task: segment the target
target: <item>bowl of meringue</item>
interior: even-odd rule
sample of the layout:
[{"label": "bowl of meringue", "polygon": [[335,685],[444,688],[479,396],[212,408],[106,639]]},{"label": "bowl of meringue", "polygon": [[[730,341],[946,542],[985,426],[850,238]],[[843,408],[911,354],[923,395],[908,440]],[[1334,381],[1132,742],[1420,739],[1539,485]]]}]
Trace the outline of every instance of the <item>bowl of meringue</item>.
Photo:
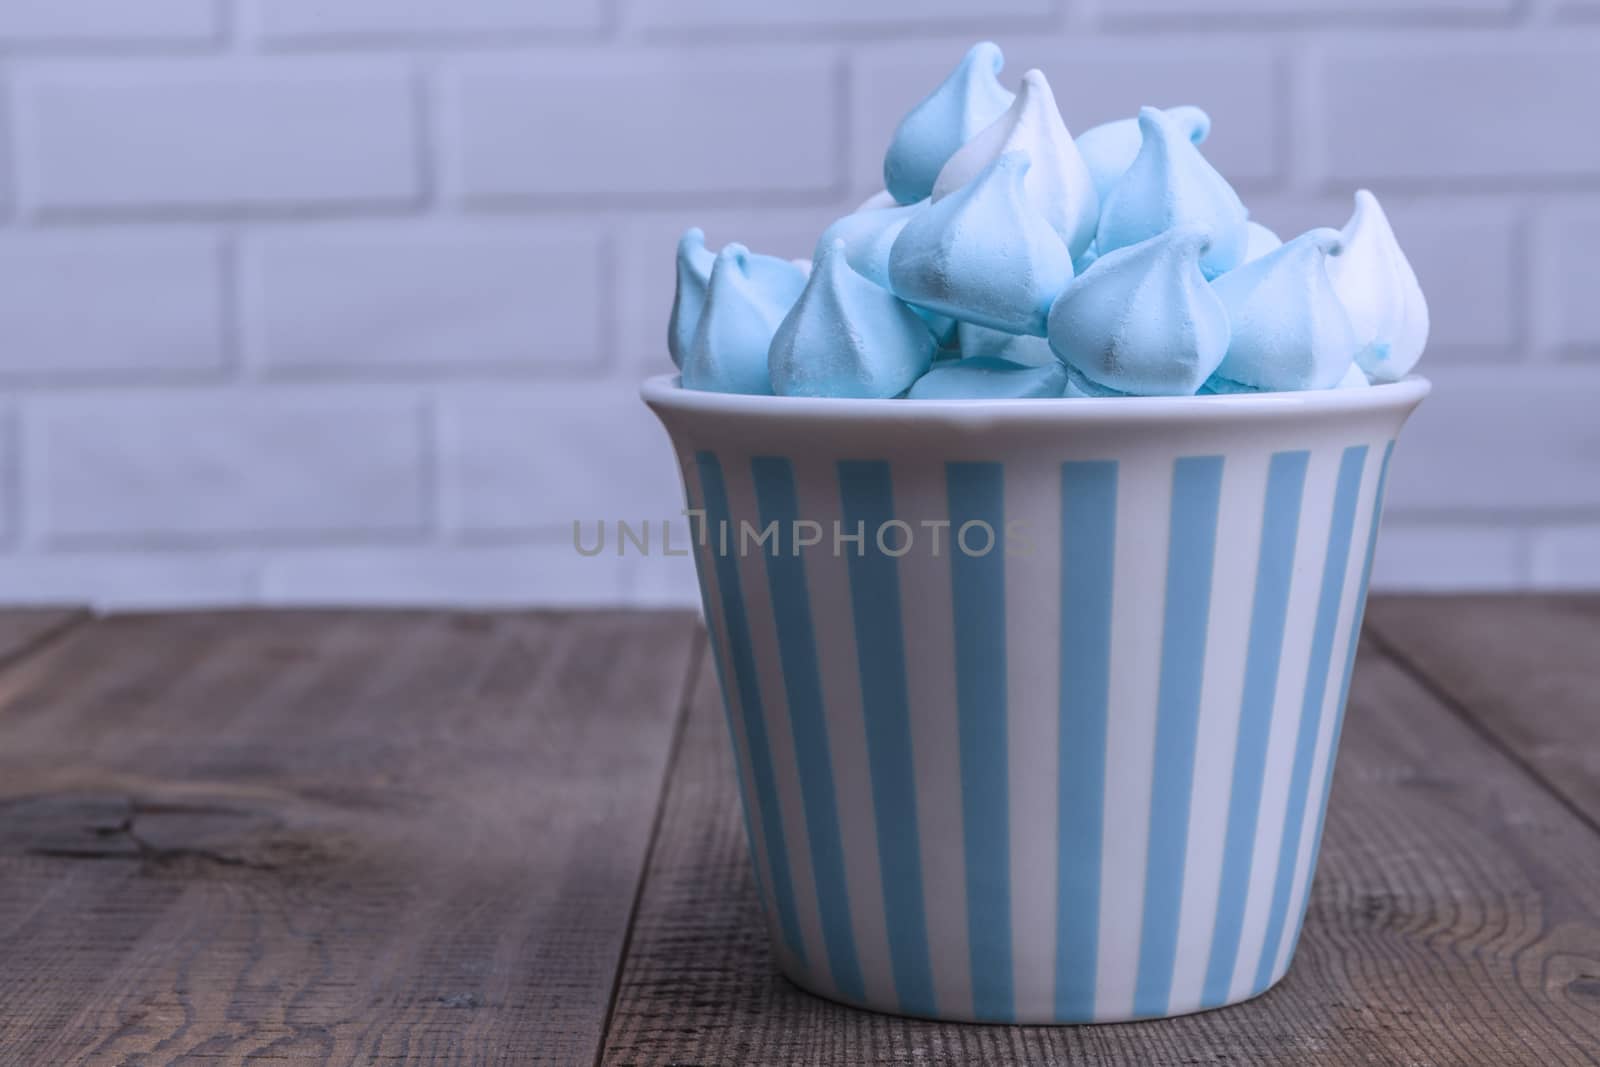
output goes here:
[{"label": "bowl of meringue", "polygon": [[802,989],[872,1010],[954,1021],[1063,1024],[1165,1017],[1232,1004],[1266,992],[1288,970],[1307,910],[1395,438],[1431,386],[1413,372],[1429,333],[1426,300],[1376,197],[1362,189],[1347,224],[1281,239],[1256,221],[1202,152],[1212,121],[1199,107],[1150,108],[1072,136],[1042,72],[1005,87],[999,47],[980,42],[900,124],[884,158],[885,190],[825,230],[809,263],[760,254],[735,243],[713,253],[698,229],[683,235],[668,342],[678,373],[647,380],[641,394],[667,428],[683,474],[703,607],[736,760],[756,884],[778,968]]}]

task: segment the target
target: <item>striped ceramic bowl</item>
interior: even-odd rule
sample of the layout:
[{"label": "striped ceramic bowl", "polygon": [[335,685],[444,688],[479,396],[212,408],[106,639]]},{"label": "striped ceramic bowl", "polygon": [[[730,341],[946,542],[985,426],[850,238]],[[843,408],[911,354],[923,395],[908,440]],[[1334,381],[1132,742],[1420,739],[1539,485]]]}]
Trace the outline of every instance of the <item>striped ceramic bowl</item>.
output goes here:
[{"label": "striped ceramic bowl", "polygon": [[872,401],[733,396],[686,391],[664,376],[642,390],[674,441],[697,531],[696,561],[737,763],[756,877],[781,969],[804,989],[875,1010],[953,1020],[1072,1024],[1166,1016],[1238,1002],[1263,992],[1287,971],[1307,904],[1394,437],[1430,387],[1422,378],[1362,390],[1119,400]]}]

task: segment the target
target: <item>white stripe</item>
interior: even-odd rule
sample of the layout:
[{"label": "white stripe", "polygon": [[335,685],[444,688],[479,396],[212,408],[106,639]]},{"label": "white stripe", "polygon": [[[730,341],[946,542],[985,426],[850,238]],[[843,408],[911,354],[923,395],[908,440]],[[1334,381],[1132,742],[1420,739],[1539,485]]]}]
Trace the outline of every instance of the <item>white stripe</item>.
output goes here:
[{"label": "white stripe", "polygon": [[1174,464],[1170,454],[1124,458],[1119,463],[1111,624],[1109,704],[1095,1017],[1106,1019],[1126,1018],[1133,1014],[1139,955],[1149,826],[1165,582]]},{"label": "white stripe", "polygon": [[[773,891],[773,878],[766,845],[758,796],[755,792],[753,774],[737,687],[732,674],[732,661],[714,562],[715,534],[707,529],[708,542],[702,545],[691,522],[691,534],[699,573],[705,581],[710,615],[706,620],[709,640],[716,646],[717,656],[712,662],[724,664],[727,671],[716,680],[726,702],[732,729],[731,742],[740,780],[745,791],[741,804],[747,799],[750,806],[745,813],[755,854],[750,858],[756,869],[770,941],[784,957],[788,958]],[[688,497],[698,508],[705,505],[697,466],[692,455],[687,455],[683,467]]]},{"label": "white stripe", "polygon": [[1059,741],[1060,719],[1061,518],[1060,465],[1053,463],[1006,464],[1004,493],[1008,547],[1005,586],[1007,721],[1011,889],[1015,1015],[1024,1018],[1048,1018],[1053,1015],[1057,905]]},{"label": "white stripe", "polygon": [[[853,931],[867,999],[880,1004],[897,1003],[885,917],[875,813],[846,557],[831,552],[831,541],[802,551],[811,606]],[[830,539],[834,522],[841,518],[841,498],[833,463],[794,461],[799,519],[819,522]]]},{"label": "white stripe", "polygon": [[737,559],[760,694],[762,702],[799,925],[813,983],[828,989],[834,989],[821,923],[802,794],[789,716],[765,559],[771,545],[757,546],[752,539],[745,549],[740,542],[740,520],[748,521],[753,532],[761,527],[748,459],[743,458],[723,464],[730,513],[729,548]]},{"label": "white stripe", "polygon": [[1344,682],[1343,670],[1347,660],[1377,487],[1377,479],[1382,465],[1383,443],[1369,445],[1352,528],[1352,535],[1326,687],[1323,697],[1320,728],[1317,740],[1288,911],[1275,957],[1273,982],[1285,971],[1306,898],[1308,875],[1330,762],[1333,727],[1339,711],[1337,704]]},{"label": "white stripe", "polygon": [[1258,452],[1243,452],[1226,456],[1221,487],[1204,662],[1176,956],[1168,1009],[1175,1014],[1199,1009],[1216,917],[1250,631],[1256,576],[1258,570],[1270,455]]},{"label": "white stripe", "polygon": [[899,571],[915,774],[918,831],[922,862],[930,963],[938,1011],[945,1018],[971,1018],[972,990],[969,953],[958,722],[957,718],[949,528],[939,531],[940,555],[931,554],[934,531],[920,525],[923,521],[948,523],[949,515],[942,464],[909,465],[896,462],[892,468],[895,511],[917,533],[916,547],[900,560]]},{"label": "white stripe", "polygon": [[1229,998],[1238,1000],[1252,993],[1273,897],[1297,734],[1299,729],[1341,451],[1337,446],[1312,450],[1308,465],[1276,687],[1265,761],[1263,783],[1238,953]]}]

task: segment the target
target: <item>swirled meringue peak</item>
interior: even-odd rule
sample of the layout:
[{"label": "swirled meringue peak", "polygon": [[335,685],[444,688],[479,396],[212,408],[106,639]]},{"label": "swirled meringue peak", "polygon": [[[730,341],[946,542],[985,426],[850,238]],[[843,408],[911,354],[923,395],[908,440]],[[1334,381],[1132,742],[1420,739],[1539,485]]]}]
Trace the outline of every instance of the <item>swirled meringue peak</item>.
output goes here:
[{"label": "swirled meringue peak", "polygon": [[850,267],[846,241],[835,241],[821,256],[803,293],[779,326],[771,342],[768,366],[773,390],[780,395],[885,398],[900,395],[931,367],[936,342],[921,319],[903,302]]},{"label": "swirled meringue peak", "polygon": [[1023,75],[1019,92],[1007,111],[958,150],[940,172],[931,195],[936,204],[979,177],[993,161],[1012,151],[1025,151],[1031,163],[1023,186],[1035,209],[1057,233],[1076,261],[1094,240],[1100,204],[1091,175],[1062,119],[1048,82],[1041,71],[1031,70]]},{"label": "swirled meringue peak", "polygon": [[767,354],[775,331],[808,282],[806,273],[790,261],[755,255],[742,245],[730,243],[715,259],[698,325],[681,367],[682,386],[696,390],[752,394],[770,394],[772,390],[767,368]]},{"label": "swirled meringue peak", "polygon": [[1227,313],[1199,267],[1211,243],[1210,233],[1196,224],[1163,232],[1138,244],[1111,251],[1102,256],[1066,289],[1052,307],[1049,318],[1049,343],[1059,358],[1097,384],[1121,392],[1148,395],[1192,395],[1213,374],[1228,348],[1230,327]]},{"label": "swirled meringue peak", "polygon": [[690,228],[680,239],[677,252],[677,282],[668,331],[668,349],[674,365],[681,367],[692,342],[704,306],[709,279],[716,257],[706,246],[704,232],[698,228]]},{"label": "swirled meringue peak", "polygon": [[[1124,118],[1095,126],[1077,136],[1076,144],[1087,167],[1102,202],[1108,197],[1112,189],[1138,155],[1142,141],[1138,118]],[[1191,142],[1197,145],[1204,142],[1212,125],[1209,115],[1200,107],[1182,106],[1164,110],[1180,127],[1186,129]]]},{"label": "swirled meringue peak", "polygon": [[913,203],[929,197],[942,168],[958,149],[1010,108],[1014,95],[997,80],[1005,61],[999,47],[991,42],[980,42],[971,48],[943,83],[901,120],[884,159],[885,189],[901,204]]},{"label": "swirled meringue peak", "polygon": [[1137,119],[1142,140],[1137,156],[1114,186],[1101,210],[1096,239],[1097,249],[1102,256],[1115,249],[1135,244],[1176,226],[1194,224],[1203,227],[1211,236],[1211,246],[1200,262],[1206,278],[1214,278],[1242,262],[1248,239],[1246,210],[1239,197],[1190,140],[1188,129],[1169,113],[1145,106]]},{"label": "swirled meringue peak", "polygon": [[891,249],[889,272],[892,291],[906,301],[953,318],[1009,332],[1043,335],[1049,306],[1073,276],[1071,257],[1065,245],[1032,205],[1022,186],[1031,161],[1025,152],[1013,151],[994,158],[975,179],[910,219]]},{"label": "swirled meringue peak", "polygon": [[1341,250],[1341,234],[1330,228],[1317,228],[1297,237],[1277,249],[1214,280],[1211,287],[1227,310],[1233,328],[1228,350],[1217,370],[1219,377],[1247,386],[1273,391],[1333,388],[1345,377],[1360,345],[1328,274],[1327,260]]},{"label": "swirled meringue peak", "polygon": [[1415,366],[1425,345],[1430,325],[1427,305],[1415,275],[1397,241],[1383,209],[1370,190],[1356,191],[1354,213],[1341,232],[1344,248],[1342,254],[1328,260],[1328,274],[1350,318],[1360,347],[1355,360],[1374,380],[1393,381],[1402,378]]},{"label": "swirled meringue peak", "polygon": [[996,357],[977,356],[944,362],[933,367],[912,386],[908,394],[910,399],[991,399],[1061,397],[1066,387],[1066,371],[1058,362],[1040,365],[1027,365]]}]

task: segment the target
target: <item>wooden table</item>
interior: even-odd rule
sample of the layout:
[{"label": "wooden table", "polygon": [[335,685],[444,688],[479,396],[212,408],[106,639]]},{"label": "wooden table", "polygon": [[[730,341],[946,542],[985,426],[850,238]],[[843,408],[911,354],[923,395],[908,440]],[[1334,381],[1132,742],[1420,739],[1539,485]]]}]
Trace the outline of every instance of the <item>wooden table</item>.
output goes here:
[{"label": "wooden table", "polygon": [[878,1064],[1600,1064],[1600,598],[1376,599],[1370,609],[1306,932],[1291,974],[1274,992],[1243,1006],[1168,1022],[1064,1029],[945,1026],[850,1011],[802,994],[773,973],[757,915],[722,722],[697,622],[685,614],[261,613],[96,618],[61,612],[0,614],[0,1064]]}]

